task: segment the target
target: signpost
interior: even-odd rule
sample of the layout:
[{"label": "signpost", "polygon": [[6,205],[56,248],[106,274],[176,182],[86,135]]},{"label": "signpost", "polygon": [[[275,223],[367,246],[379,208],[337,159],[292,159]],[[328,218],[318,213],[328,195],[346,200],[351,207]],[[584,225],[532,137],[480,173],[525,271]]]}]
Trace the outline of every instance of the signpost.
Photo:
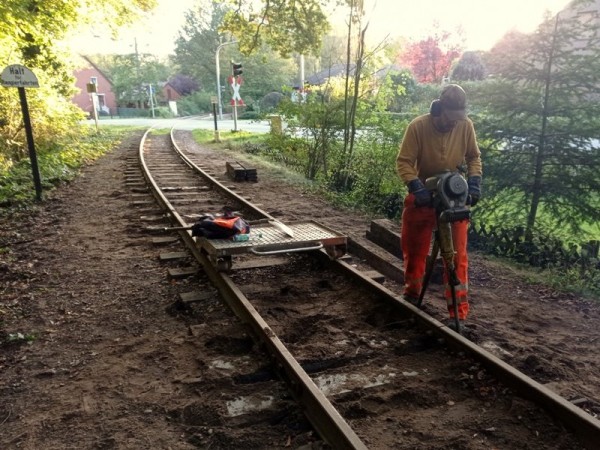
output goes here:
[{"label": "signpost", "polygon": [[15,64],[7,66],[2,72],[0,76],[0,85],[7,87],[17,87],[20,99],[23,117],[31,164],[36,195],[36,200],[41,201],[42,195],[42,190],[41,181],[35,148],[30,118],[26,96],[25,88],[39,88],[39,83],[37,78],[31,70],[22,65]]},{"label": "signpost", "polygon": [[92,99],[92,103],[93,115],[95,122],[96,132],[98,133],[98,109],[99,104],[98,102],[97,87],[96,83],[91,82],[86,84],[86,88],[88,93],[90,93]]}]

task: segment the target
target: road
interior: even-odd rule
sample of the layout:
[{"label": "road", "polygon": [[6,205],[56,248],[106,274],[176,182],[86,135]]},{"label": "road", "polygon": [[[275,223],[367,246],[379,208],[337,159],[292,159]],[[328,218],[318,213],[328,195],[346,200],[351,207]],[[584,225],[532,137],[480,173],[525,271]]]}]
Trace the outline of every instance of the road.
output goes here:
[{"label": "road", "polygon": [[[184,120],[176,119],[130,118],[108,119],[100,119],[98,123],[100,127],[116,125],[148,127],[152,126],[156,128],[170,128],[174,126],[178,129],[184,130],[205,129],[214,130],[214,121],[212,116],[204,116]],[[237,120],[237,130],[258,133],[265,133],[270,131],[270,122],[266,120],[257,121],[243,120]],[[230,131],[234,130],[234,121],[230,119],[224,119],[217,122],[218,130],[222,132]],[[94,126],[94,120],[87,120],[84,123]]]}]

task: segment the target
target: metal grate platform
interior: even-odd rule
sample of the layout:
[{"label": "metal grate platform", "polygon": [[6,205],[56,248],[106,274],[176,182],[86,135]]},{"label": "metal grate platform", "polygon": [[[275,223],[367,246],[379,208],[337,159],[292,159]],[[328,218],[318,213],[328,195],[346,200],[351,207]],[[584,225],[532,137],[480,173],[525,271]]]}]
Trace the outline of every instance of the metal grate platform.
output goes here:
[{"label": "metal grate platform", "polygon": [[275,252],[289,252],[310,250],[318,246],[323,247],[329,247],[344,246],[344,252],[347,241],[346,237],[323,225],[313,221],[286,224],[293,232],[293,237],[289,236],[274,225],[269,223],[255,225],[251,226],[251,230],[248,241],[235,241],[228,239],[213,239],[199,238],[196,243],[210,255],[216,257],[228,256],[250,252],[257,254],[271,254]]}]

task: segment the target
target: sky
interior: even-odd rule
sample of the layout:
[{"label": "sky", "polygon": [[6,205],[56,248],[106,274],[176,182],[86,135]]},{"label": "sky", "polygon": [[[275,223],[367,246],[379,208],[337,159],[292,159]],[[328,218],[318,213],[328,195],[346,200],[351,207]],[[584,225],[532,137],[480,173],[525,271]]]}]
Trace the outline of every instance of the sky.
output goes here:
[{"label": "sky", "polygon": [[[512,29],[524,32],[532,32],[540,22],[546,9],[555,14],[571,1],[569,0],[375,0],[365,0],[369,26],[367,34],[371,42],[379,42],[386,37],[402,36],[417,40],[431,32],[433,26],[437,21],[442,29],[453,32],[461,27],[465,40],[466,50],[489,50],[504,34]],[[136,42],[140,52],[164,56],[173,52],[175,39],[185,19],[184,14],[193,4],[195,0],[158,0],[158,6],[152,13],[132,27],[123,30],[116,41],[105,37],[98,37],[99,32],[79,34],[73,41],[72,48],[84,54],[103,53],[133,53]]]},{"label": "sky", "polygon": [[369,30],[376,30],[380,34],[400,35],[415,39],[426,36],[432,29],[433,24],[437,21],[443,30],[454,31],[460,26],[463,30],[466,46],[465,50],[488,50],[507,32],[514,29],[524,32],[532,32],[542,20],[546,10],[556,13],[566,6],[571,0],[409,0],[366,0],[372,7],[370,14],[371,18]]}]

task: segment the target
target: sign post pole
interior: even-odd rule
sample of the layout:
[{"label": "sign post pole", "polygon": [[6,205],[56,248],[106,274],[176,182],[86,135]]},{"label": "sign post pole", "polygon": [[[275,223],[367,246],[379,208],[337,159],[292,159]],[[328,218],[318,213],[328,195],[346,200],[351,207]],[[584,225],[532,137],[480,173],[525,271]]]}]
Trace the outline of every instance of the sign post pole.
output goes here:
[{"label": "sign post pole", "polygon": [[39,83],[36,77],[31,70],[21,65],[10,65],[4,69],[0,76],[0,84],[7,87],[17,87],[19,95],[28,146],[37,201],[41,201],[42,197],[42,190],[41,179],[34,142],[30,118],[26,96],[25,87],[39,88]]},{"label": "sign post pole", "polygon": [[37,201],[41,201],[42,197],[42,189],[41,180],[35,147],[32,129],[26,96],[25,89],[24,87],[18,87],[18,89],[26,134],[28,145],[29,154],[30,158]]},{"label": "sign post pole", "polygon": [[220,133],[218,129],[217,112],[217,106],[218,98],[214,96],[212,98],[211,96],[211,101],[213,110],[214,126],[214,139],[216,143],[220,143]]},{"label": "sign post pole", "polygon": [[95,123],[96,131],[98,134],[98,113],[99,105],[97,91],[97,85],[94,83],[87,83],[86,87],[89,94],[90,92],[92,102],[93,116]]}]

